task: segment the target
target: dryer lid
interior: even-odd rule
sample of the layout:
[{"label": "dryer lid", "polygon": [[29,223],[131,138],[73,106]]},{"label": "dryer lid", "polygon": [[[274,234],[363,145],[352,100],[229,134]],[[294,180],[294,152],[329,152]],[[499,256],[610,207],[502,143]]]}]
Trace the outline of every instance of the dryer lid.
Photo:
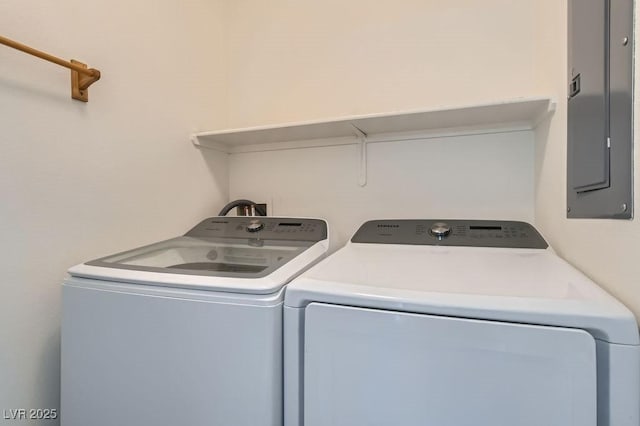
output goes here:
[{"label": "dryer lid", "polygon": [[588,330],[596,339],[625,344],[640,344],[636,320],[628,309],[585,276],[548,249],[527,249],[418,245],[350,243],[293,281],[287,288],[285,305],[295,307],[306,307],[311,301],[398,311],[533,324],[562,326]]}]

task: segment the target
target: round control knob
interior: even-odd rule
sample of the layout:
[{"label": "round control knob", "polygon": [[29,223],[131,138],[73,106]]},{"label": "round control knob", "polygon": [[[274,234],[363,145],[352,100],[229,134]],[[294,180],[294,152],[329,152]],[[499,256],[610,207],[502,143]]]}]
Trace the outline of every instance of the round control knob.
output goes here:
[{"label": "round control knob", "polygon": [[253,220],[247,225],[246,230],[253,233],[262,230],[264,227],[264,223],[261,222],[257,220]]},{"label": "round control knob", "polygon": [[429,233],[439,239],[442,239],[446,237],[450,234],[451,230],[450,226],[446,223],[442,222],[435,222],[431,227]]}]

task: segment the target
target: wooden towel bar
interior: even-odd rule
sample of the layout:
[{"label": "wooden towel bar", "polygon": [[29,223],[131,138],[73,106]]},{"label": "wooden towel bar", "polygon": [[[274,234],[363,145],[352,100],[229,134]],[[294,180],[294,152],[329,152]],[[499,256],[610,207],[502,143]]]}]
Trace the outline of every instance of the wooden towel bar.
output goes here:
[{"label": "wooden towel bar", "polygon": [[88,89],[90,85],[100,79],[101,74],[97,69],[91,68],[87,68],[86,64],[75,60],[67,61],[4,37],[0,35],[0,44],[5,45],[29,54],[56,64],[67,68],[71,70],[72,99],[88,102]]}]

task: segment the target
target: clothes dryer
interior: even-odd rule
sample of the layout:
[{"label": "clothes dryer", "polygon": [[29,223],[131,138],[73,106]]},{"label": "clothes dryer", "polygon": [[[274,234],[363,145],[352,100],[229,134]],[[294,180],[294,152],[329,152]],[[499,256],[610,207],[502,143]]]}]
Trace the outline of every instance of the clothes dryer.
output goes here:
[{"label": "clothes dryer", "polygon": [[62,426],[281,426],[283,405],[282,374],[282,308],[285,284],[324,256],[328,247],[327,224],[324,220],[266,217],[215,217],[203,221],[183,236],[75,266],[69,270],[70,276],[63,284],[61,414]]},{"label": "clothes dryer", "polygon": [[640,419],[640,342],[636,320],[628,309],[577,270],[556,255],[533,227],[523,222],[450,220],[381,220],[364,223],[347,245],[297,278],[288,286],[285,301],[285,426],[423,426],[638,426]]}]

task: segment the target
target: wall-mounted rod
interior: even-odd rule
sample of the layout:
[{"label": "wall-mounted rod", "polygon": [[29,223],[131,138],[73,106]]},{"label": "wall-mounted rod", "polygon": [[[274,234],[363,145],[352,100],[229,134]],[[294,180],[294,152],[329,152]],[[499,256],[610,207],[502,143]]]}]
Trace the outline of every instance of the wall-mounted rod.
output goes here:
[{"label": "wall-mounted rod", "polygon": [[72,90],[72,98],[86,102],[88,101],[88,87],[96,81],[99,80],[101,75],[99,70],[93,68],[89,68],[84,64],[75,60],[67,61],[30,47],[0,35],[0,43],[7,46],[56,64],[67,68],[71,70]]}]

